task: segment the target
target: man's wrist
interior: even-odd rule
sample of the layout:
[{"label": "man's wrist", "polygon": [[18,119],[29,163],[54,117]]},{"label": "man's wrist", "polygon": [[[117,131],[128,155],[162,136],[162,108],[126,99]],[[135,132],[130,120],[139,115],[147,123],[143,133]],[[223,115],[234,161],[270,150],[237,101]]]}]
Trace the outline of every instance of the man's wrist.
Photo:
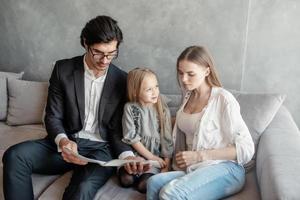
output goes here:
[{"label": "man's wrist", "polygon": [[57,151],[60,152],[63,150],[60,148],[60,141],[64,138],[68,139],[67,135],[65,133],[62,133],[58,134],[55,138],[55,140],[54,140],[57,146]]},{"label": "man's wrist", "polygon": [[59,147],[61,148],[69,143],[69,139],[67,138],[61,138],[59,142]]}]

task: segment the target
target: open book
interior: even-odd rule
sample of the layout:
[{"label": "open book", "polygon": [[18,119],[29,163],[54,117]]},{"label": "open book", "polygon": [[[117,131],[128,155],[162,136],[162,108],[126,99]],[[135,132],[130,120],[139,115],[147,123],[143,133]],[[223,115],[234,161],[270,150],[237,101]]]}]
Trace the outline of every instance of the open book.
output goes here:
[{"label": "open book", "polygon": [[160,168],[160,165],[158,161],[150,160],[145,160],[141,161],[135,160],[131,160],[115,159],[111,160],[106,162],[107,161],[102,161],[94,159],[88,158],[72,151],[71,149],[64,147],[64,150],[68,153],[72,154],[81,160],[87,162],[99,164],[99,165],[107,167],[116,167],[125,165],[127,163],[138,163],[142,162],[142,164],[150,164],[150,165],[155,167]]}]

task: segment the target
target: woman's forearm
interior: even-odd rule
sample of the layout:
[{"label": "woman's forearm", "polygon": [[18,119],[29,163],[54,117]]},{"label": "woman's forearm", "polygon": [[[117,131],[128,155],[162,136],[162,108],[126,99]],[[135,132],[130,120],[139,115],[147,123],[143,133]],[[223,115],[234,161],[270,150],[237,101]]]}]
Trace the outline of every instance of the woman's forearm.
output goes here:
[{"label": "woman's forearm", "polygon": [[237,155],[235,146],[234,145],[230,145],[230,146],[224,148],[218,149],[205,150],[197,152],[198,154],[198,160],[199,162],[207,160],[235,160],[237,159]]}]

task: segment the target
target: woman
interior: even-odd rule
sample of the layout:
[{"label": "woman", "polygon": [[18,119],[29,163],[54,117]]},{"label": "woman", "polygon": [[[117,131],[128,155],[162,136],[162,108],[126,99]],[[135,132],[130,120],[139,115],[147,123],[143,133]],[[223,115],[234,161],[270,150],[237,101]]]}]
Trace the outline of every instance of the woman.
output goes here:
[{"label": "woman", "polygon": [[212,58],[206,48],[198,46],[191,46],[183,51],[177,60],[177,74],[180,85],[184,92],[183,102],[177,113],[173,133],[173,137],[175,148],[173,160],[173,168],[175,171],[158,174],[149,179],[147,187],[147,199],[220,199],[238,192],[243,187],[245,180],[245,172],[243,165],[250,161],[254,153],[254,144],[248,129],[240,114],[239,104],[230,92],[222,88],[214,66]]}]

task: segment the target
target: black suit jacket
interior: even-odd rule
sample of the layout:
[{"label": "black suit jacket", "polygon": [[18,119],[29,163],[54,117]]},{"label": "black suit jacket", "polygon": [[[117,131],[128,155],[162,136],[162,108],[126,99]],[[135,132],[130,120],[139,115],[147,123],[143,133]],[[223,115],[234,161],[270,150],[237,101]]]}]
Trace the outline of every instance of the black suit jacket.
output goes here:
[{"label": "black suit jacket", "polygon": [[[46,110],[45,123],[48,136],[47,136],[53,143],[56,136],[61,133],[69,135],[79,132],[83,128],[85,111],[84,76],[84,71],[83,56],[74,57],[74,58],[57,61],[54,67],[50,80]],[[107,76],[103,88],[100,100],[98,117],[99,123],[99,132],[104,140],[108,141],[114,153],[118,155],[124,151],[131,150],[131,147],[121,141],[123,136],[122,131],[122,121],[123,107],[126,102],[126,84],[127,74],[112,64],[108,68]]]}]

